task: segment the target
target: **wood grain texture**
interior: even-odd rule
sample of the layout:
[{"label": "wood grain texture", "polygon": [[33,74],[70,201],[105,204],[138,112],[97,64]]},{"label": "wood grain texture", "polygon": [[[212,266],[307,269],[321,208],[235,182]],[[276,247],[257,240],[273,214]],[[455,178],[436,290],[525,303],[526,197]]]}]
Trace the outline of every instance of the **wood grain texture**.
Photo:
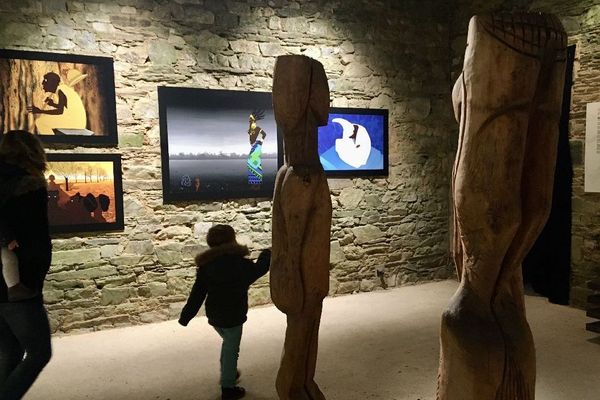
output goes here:
[{"label": "wood grain texture", "polygon": [[470,23],[463,71],[453,90],[454,112],[460,125],[458,149],[452,179],[454,223],[454,256],[461,284],[442,317],[440,362],[437,399],[444,400],[529,400],[535,397],[535,352],[532,336],[525,315],[521,263],[543,228],[550,211],[566,59],[566,34],[557,18],[548,14],[525,14],[474,16]]},{"label": "wood grain texture", "polygon": [[324,396],[314,380],[318,348],[318,335],[322,303],[329,290],[329,262],[332,207],[326,178],[318,157],[317,146],[317,127],[327,123],[329,105],[329,93],[326,76],[321,64],[305,56],[282,56],[277,59],[274,76],[273,95],[275,118],[284,135],[285,162],[278,172],[274,191],[272,228],[273,250],[270,275],[271,295],[276,306],[287,315],[287,327],[282,358],[276,381],[277,392],[281,400],[325,400]]}]

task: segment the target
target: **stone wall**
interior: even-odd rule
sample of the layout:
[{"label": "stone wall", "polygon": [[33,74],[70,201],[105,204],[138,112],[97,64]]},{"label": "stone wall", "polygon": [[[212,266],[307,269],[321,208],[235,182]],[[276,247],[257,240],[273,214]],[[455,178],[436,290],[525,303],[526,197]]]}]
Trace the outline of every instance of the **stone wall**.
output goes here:
[{"label": "stone wall", "polygon": [[[194,279],[193,255],[205,248],[204,235],[213,223],[231,223],[256,256],[259,249],[270,245],[270,199],[163,205],[156,87],[161,84],[204,88],[270,91],[275,57],[284,54],[304,54],[322,61],[328,74],[333,106],[384,108],[390,109],[390,173],[388,178],[330,180],[333,208],[331,294],[341,294],[415,282],[447,278],[452,272],[448,256],[448,188],[455,136],[450,101],[449,27],[446,7],[433,0],[408,1],[380,0],[309,1],[267,0],[230,1],[212,0],[116,0],[112,1],[4,0],[0,3],[0,47],[114,57],[119,135],[119,149],[73,149],[77,152],[120,152],[123,156],[124,195],[126,226],[124,232],[57,237],[54,241],[54,257],[45,292],[53,330],[67,332],[166,320],[177,316]],[[264,277],[251,290],[251,304],[262,304],[269,301],[268,281]]]},{"label": "stone wall", "polygon": [[576,44],[576,53],[570,122],[570,141],[573,164],[572,246],[571,305],[585,307],[588,290],[585,285],[588,280],[600,277],[600,193],[584,193],[584,171],[585,115],[587,103],[600,101],[600,59],[597,55],[600,51],[600,3],[596,0],[573,0],[569,1],[551,0],[537,0],[485,1],[459,0],[454,13],[451,34],[453,79],[460,73],[465,46],[468,21],[473,14],[492,11],[530,10],[554,13],[559,16],[569,36],[569,44]]}]

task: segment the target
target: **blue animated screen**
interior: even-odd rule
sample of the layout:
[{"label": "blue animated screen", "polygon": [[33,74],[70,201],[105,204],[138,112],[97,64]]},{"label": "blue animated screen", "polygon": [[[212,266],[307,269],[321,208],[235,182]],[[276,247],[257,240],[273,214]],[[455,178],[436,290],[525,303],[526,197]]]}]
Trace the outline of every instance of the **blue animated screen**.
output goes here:
[{"label": "blue animated screen", "polygon": [[384,169],[384,146],[386,122],[384,115],[375,114],[330,113],[327,126],[319,127],[318,136],[318,151],[322,165],[325,171],[379,170]]}]

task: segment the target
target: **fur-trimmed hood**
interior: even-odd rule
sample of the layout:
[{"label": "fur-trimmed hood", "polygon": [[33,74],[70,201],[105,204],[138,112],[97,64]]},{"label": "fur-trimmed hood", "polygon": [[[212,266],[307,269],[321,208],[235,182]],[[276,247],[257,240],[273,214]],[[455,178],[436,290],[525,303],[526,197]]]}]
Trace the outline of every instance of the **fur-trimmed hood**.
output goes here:
[{"label": "fur-trimmed hood", "polygon": [[235,256],[244,257],[250,254],[247,246],[239,244],[235,242],[233,243],[229,243],[218,246],[213,247],[199,254],[195,258],[195,262],[197,267],[201,267],[209,263],[217,258],[221,256]]}]

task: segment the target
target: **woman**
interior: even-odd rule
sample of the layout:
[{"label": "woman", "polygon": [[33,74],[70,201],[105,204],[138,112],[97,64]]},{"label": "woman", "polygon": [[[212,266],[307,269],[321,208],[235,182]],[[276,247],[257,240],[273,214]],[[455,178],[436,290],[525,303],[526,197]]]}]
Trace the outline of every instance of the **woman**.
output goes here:
[{"label": "woman", "polygon": [[23,301],[9,302],[4,277],[0,273],[0,400],[16,400],[22,398],[50,359],[51,355],[50,329],[47,314],[43,305],[42,292],[43,283],[50,266],[51,256],[51,242],[48,228],[47,195],[46,184],[43,173],[46,168],[45,154],[40,142],[34,135],[24,131],[10,131],[2,136],[0,143],[0,216],[3,226],[8,227],[13,238],[19,245],[14,248],[18,261],[20,282],[37,293],[34,297]]}]

